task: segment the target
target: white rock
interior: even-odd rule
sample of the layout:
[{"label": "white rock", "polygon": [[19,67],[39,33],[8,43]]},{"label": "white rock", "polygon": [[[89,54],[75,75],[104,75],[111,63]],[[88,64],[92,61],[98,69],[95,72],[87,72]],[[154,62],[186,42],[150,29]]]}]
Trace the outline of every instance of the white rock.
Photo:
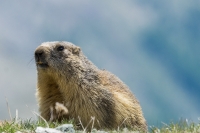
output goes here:
[{"label": "white rock", "polygon": [[61,131],[65,133],[65,132],[68,133],[75,133],[75,131],[72,124],[65,124],[60,126],[59,126],[54,129],[56,129]]},{"label": "white rock", "polygon": [[60,131],[52,128],[49,128],[37,127],[38,128],[34,131],[37,133],[64,133]]},{"label": "white rock", "polygon": [[72,124],[65,124],[60,126],[59,126],[55,128],[50,128],[36,127],[38,128],[34,131],[37,133],[75,133],[75,131]]}]

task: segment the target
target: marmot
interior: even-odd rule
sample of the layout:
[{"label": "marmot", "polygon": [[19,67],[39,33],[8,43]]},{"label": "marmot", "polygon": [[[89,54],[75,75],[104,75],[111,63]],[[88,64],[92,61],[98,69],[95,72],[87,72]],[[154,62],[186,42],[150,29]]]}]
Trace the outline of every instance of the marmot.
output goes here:
[{"label": "marmot", "polygon": [[[47,42],[43,43],[36,49],[35,54],[35,60],[37,68],[38,81],[37,86],[37,98],[39,105],[39,109],[41,116],[47,120],[55,121],[63,119],[73,119],[77,124],[81,123],[83,127],[100,129],[104,128],[109,129],[116,129],[119,127],[127,127],[132,128],[138,130],[147,131],[147,126],[145,118],[143,116],[142,110],[139,103],[135,97],[128,88],[119,78],[107,71],[98,69],[92,62],[88,60],[79,47],[69,42]],[[64,105],[67,111],[64,113],[58,113],[56,109],[56,103],[60,103]],[[91,118],[93,118],[93,122],[91,123]]]}]

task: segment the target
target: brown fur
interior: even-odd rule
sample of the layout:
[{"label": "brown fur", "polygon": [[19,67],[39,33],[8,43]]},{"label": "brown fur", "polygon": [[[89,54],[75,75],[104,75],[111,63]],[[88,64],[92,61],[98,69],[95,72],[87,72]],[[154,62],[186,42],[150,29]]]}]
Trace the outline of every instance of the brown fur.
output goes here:
[{"label": "brown fur", "polygon": [[[37,96],[39,104],[39,109],[41,116],[48,120],[54,121],[56,120],[60,120],[64,118],[69,119],[74,119],[76,123],[81,122],[85,128],[90,121],[92,116],[94,119],[93,127],[99,129],[101,128],[116,129],[120,126],[121,127],[128,127],[146,131],[147,127],[146,122],[143,116],[141,108],[139,103],[126,85],[118,78],[116,76],[105,70],[100,70],[85,57],[81,51],[80,48],[68,42],[45,42],[38,47],[35,52],[35,57],[37,68],[38,73]],[[56,102],[63,104],[67,111],[62,114],[57,111],[63,109],[58,109]],[[92,123],[87,127],[91,129]]]}]

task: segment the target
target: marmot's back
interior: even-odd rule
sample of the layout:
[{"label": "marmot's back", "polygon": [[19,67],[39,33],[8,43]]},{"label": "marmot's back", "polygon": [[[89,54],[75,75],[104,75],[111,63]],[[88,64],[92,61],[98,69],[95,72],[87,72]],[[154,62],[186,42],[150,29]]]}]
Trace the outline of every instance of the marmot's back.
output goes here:
[{"label": "marmot's back", "polygon": [[[104,70],[100,70],[94,65],[84,56],[79,47],[67,42],[46,42],[41,45],[36,49],[35,53],[35,57],[38,73],[38,81],[37,96],[39,104],[39,109],[42,116],[47,120],[56,121],[54,120],[69,119],[74,119],[76,123],[82,122],[83,126],[87,126],[89,124],[88,128],[91,128],[91,124],[96,128],[103,128],[116,129],[120,126],[121,127],[128,127],[138,129],[145,131],[147,130],[146,122],[143,116],[141,108],[139,103],[126,85],[118,78],[114,75]],[[56,103],[62,103],[65,109],[59,108]],[[90,122],[92,116],[94,119],[94,123]]]}]

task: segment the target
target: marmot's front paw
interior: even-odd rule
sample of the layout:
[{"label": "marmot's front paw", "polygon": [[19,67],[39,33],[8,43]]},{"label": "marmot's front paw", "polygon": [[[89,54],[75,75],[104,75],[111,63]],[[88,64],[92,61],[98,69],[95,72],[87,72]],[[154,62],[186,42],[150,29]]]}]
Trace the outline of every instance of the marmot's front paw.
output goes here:
[{"label": "marmot's front paw", "polygon": [[55,104],[55,109],[57,114],[61,116],[66,115],[68,114],[68,110],[66,106],[64,106],[64,104],[57,102]]},{"label": "marmot's front paw", "polygon": [[57,102],[56,102],[54,107],[52,106],[51,105],[50,110],[51,114],[50,121],[60,120],[59,121],[63,119],[61,118],[65,118],[63,117],[68,115],[68,110],[66,106],[64,106],[64,104]]}]

